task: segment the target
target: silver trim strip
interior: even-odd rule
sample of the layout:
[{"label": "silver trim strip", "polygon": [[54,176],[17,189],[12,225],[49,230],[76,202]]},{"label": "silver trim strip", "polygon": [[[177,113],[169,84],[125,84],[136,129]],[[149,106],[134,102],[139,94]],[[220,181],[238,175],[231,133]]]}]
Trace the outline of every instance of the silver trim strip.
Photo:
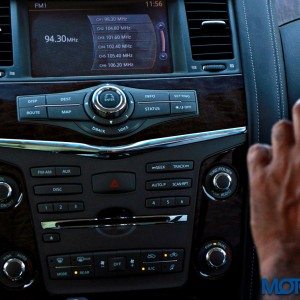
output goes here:
[{"label": "silver trim strip", "polygon": [[[188,215],[157,215],[155,216],[136,216],[129,219],[128,222],[125,217],[123,222],[118,222],[115,224],[111,223],[111,225],[104,221],[96,219],[98,218],[90,219],[81,219],[67,220],[49,221],[41,222],[42,229],[47,230],[69,229],[88,228],[114,227],[121,226],[140,226],[159,225],[168,224],[183,223],[188,221]],[[82,223],[86,223],[81,225],[74,225],[75,222]],[[111,220],[110,218],[105,220]],[[96,225],[95,222],[99,222]],[[145,221],[142,220],[145,219]]]},{"label": "silver trim strip", "polygon": [[202,27],[209,25],[219,25],[226,26],[226,22],[222,20],[213,20],[211,21],[203,21],[201,24]]},{"label": "silver trim strip", "polygon": [[0,148],[9,148],[40,151],[53,152],[63,152],[81,154],[88,154],[105,155],[114,154],[133,153],[147,150],[151,150],[174,147],[201,142],[239,135],[247,133],[247,127],[239,127],[237,128],[233,128],[214,131],[197,133],[161,138],[143,141],[128,145],[111,147],[97,146],[79,143],[62,142],[35,140],[7,139],[0,139]]}]

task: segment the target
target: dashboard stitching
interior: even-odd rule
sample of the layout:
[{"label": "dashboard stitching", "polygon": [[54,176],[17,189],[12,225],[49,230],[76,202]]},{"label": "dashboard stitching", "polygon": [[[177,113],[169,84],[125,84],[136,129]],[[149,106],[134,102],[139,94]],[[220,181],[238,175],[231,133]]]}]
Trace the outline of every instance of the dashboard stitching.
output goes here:
[{"label": "dashboard stitching", "polygon": [[256,77],[254,61],[253,56],[253,51],[252,49],[248,23],[246,6],[245,4],[245,0],[242,0],[244,15],[246,30],[247,37],[248,41],[248,44],[250,52],[250,58],[252,70],[253,78],[254,82],[255,98],[256,102],[256,106],[257,126],[257,140],[259,143],[260,139],[260,121],[259,106],[258,93]]},{"label": "dashboard stitching", "polygon": [[273,30],[274,42],[277,55],[277,64],[279,71],[279,76],[281,95],[282,112],[282,116],[280,117],[284,117],[285,115],[285,111],[284,96],[284,92],[283,85],[284,87],[282,76],[282,72],[279,56],[280,58],[278,47],[276,34],[275,30],[274,13],[272,3],[270,0],[270,8],[271,14],[270,12],[272,22]]},{"label": "dashboard stitching", "polygon": [[[243,9],[245,22],[246,32],[248,43],[250,55],[250,60],[251,64],[254,83],[255,96],[256,104],[257,127],[257,140],[259,143],[260,139],[260,122],[259,105],[258,92],[256,78],[255,67],[253,55],[253,48],[252,50],[250,35],[248,22],[247,11],[246,7],[245,0],[242,0]],[[254,270],[254,257],[255,249],[253,245],[253,252],[251,264],[250,284],[249,289],[249,299],[253,298],[252,297],[253,284],[254,278],[253,280]]]},{"label": "dashboard stitching", "polygon": [[269,0],[266,1],[266,6],[267,12],[269,29],[270,31],[271,43],[273,59],[275,72],[276,90],[277,105],[277,109],[279,120],[281,116],[280,103],[280,97],[278,79],[278,71],[276,65],[276,55],[273,37],[273,28],[272,28],[270,15],[271,15],[269,7]]}]

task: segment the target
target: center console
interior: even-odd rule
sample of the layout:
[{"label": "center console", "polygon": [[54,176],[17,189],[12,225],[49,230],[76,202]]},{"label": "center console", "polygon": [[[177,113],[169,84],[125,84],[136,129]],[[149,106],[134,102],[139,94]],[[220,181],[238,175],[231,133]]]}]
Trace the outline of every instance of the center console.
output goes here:
[{"label": "center console", "polygon": [[[51,295],[83,296],[111,292],[127,292],[156,290],[162,298],[164,288],[169,290],[171,295],[188,293],[192,297],[208,289],[212,296],[229,295],[234,299],[238,297],[242,284],[243,245],[247,208],[245,199],[245,155],[247,140],[247,124],[243,77],[241,73],[232,1],[209,2],[204,3],[178,0],[162,1],[122,1],[74,1],[11,1],[12,35],[14,63],[3,66],[4,74],[0,80],[0,160],[0,212],[3,223],[0,230],[0,288],[8,295],[14,295],[14,291],[27,292],[29,298],[36,293]],[[197,26],[201,27],[201,36],[195,36]],[[27,33],[21,37],[22,25]]]}]

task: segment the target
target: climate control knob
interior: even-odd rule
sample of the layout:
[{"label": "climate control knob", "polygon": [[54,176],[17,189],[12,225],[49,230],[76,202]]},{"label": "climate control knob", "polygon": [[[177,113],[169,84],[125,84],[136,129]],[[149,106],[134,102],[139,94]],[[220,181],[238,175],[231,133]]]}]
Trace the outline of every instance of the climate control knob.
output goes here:
[{"label": "climate control knob", "polygon": [[98,116],[108,119],[113,119],[117,118],[123,114],[126,110],[128,106],[127,96],[121,89],[115,86],[111,85],[105,85],[96,90],[93,94],[92,99],[92,105],[93,109]]},{"label": "climate control knob", "polygon": [[17,251],[12,251],[3,254],[0,258],[0,283],[7,287],[11,289],[21,289],[29,287],[33,283],[34,279],[34,271],[32,263],[28,256],[21,252]]},{"label": "climate control knob", "polygon": [[11,258],[5,263],[3,267],[3,271],[6,277],[10,280],[14,282],[22,279],[25,274],[26,270],[26,268],[25,263],[21,260],[17,258]]},{"label": "climate control knob", "polygon": [[207,278],[214,278],[222,276],[228,271],[231,265],[232,261],[232,252],[230,246],[226,243],[222,241],[218,240],[214,240],[204,244],[199,250],[196,257],[196,268],[200,276]]},{"label": "climate control knob", "polygon": [[229,198],[233,196],[237,190],[238,184],[238,179],[236,171],[232,168],[228,166],[223,165],[219,165],[214,167],[207,173],[203,187],[205,193],[210,199],[215,200],[224,200]]},{"label": "climate control knob", "polygon": [[4,211],[12,209],[17,207],[21,202],[22,201],[23,195],[20,190],[19,185],[14,179],[8,176],[2,175],[0,173],[0,211]]},{"label": "climate control knob", "polygon": [[12,195],[13,189],[10,184],[6,183],[8,182],[1,181],[0,184],[0,203],[4,203],[8,201],[11,197]]},{"label": "climate control knob", "polygon": [[224,172],[220,172],[215,175],[212,182],[213,183],[213,187],[217,190],[223,192],[229,190],[232,184],[232,178],[230,174]]},{"label": "climate control knob", "polygon": [[214,247],[207,252],[206,256],[206,260],[209,266],[213,267],[214,268],[220,268],[226,264],[227,258],[227,254],[222,248],[218,247]]}]

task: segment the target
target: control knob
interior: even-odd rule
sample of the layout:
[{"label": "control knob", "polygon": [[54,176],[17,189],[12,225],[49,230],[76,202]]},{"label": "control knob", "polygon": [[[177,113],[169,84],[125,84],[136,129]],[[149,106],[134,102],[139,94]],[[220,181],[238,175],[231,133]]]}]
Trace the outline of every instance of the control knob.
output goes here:
[{"label": "control knob", "polygon": [[237,190],[238,184],[238,179],[236,171],[231,167],[223,165],[219,165],[214,167],[207,173],[203,187],[204,192],[210,199],[215,200],[224,200],[229,198],[233,196]]},{"label": "control knob", "polygon": [[214,268],[219,268],[225,265],[227,260],[227,254],[222,248],[218,247],[214,247],[208,251],[206,255],[206,260],[209,266],[213,267]]},{"label": "control knob", "polygon": [[108,119],[113,119],[117,118],[123,114],[126,110],[128,106],[128,102],[126,94],[119,88],[115,86],[111,85],[105,85],[96,90],[93,94],[92,99],[92,105],[93,109],[98,116]]},{"label": "control knob", "polygon": [[214,188],[219,191],[224,192],[230,189],[230,188],[232,184],[232,179],[231,175],[225,172],[219,172],[221,173],[217,173],[213,178],[213,182],[212,180],[213,186]]},{"label": "control knob", "polygon": [[0,203],[4,203],[8,201],[11,198],[13,190],[11,186],[11,185],[6,182],[2,181],[0,181]]},{"label": "control knob", "polygon": [[11,258],[5,263],[3,267],[3,271],[6,277],[10,280],[14,282],[22,279],[25,274],[26,268],[25,263],[21,260],[17,258]]},{"label": "control knob", "polygon": [[33,266],[30,259],[24,253],[17,251],[13,251],[3,254],[0,258],[0,282],[4,285],[9,288],[16,289],[21,289],[29,287],[34,282],[33,275]]},{"label": "control knob", "polygon": [[201,247],[197,254],[196,261],[196,268],[200,276],[207,278],[214,278],[222,276],[228,271],[231,265],[232,261],[232,253],[231,249],[228,244],[222,241],[216,240],[208,242]]},{"label": "control knob", "polygon": [[19,185],[14,179],[8,176],[2,175],[0,175],[0,211],[4,211],[15,208],[21,203],[23,196],[23,195],[20,190]]}]

